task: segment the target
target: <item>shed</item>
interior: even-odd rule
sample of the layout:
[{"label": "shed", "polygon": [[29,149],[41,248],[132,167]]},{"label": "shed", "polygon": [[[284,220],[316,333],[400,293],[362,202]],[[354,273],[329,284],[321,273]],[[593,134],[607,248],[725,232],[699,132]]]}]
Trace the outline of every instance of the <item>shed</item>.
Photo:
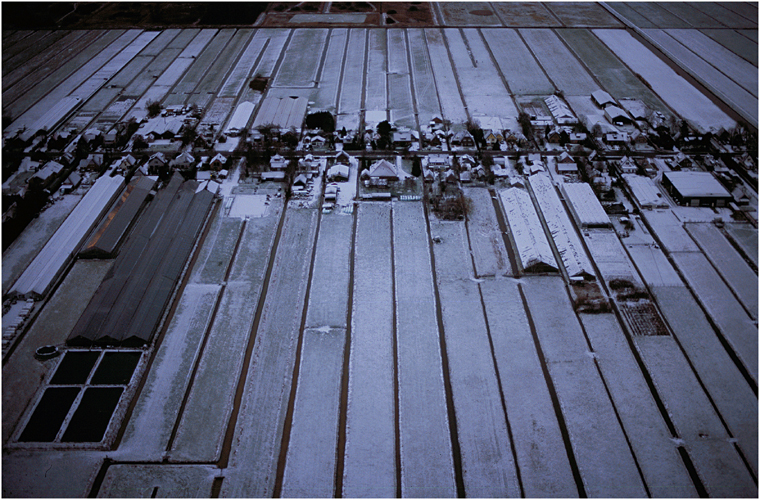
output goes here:
[{"label": "shed", "polygon": [[614,99],[606,92],[600,89],[591,93],[591,97],[596,104],[602,108],[604,108],[609,105],[614,105],[615,103]]},{"label": "shed", "polygon": [[618,107],[613,105],[605,106],[604,114],[607,119],[614,124],[618,125],[622,125],[631,124],[632,121],[626,112],[622,109]]},{"label": "shed", "polygon": [[571,155],[566,152],[562,152],[559,156],[556,161],[556,170],[558,174],[578,173],[577,165],[575,161]]},{"label": "shed", "polygon": [[732,196],[714,176],[709,172],[673,171],[663,173],[662,184],[668,191],[677,203],[682,205],[699,206],[724,207],[732,200]]}]

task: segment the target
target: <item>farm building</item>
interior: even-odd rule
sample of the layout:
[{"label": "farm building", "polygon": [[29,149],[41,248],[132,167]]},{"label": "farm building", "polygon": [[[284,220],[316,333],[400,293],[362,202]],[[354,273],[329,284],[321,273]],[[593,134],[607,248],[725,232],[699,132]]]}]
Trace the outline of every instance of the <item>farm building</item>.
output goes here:
[{"label": "farm building", "polygon": [[529,194],[525,190],[515,187],[499,191],[501,200],[524,272],[555,272],[559,269],[545,234]]},{"label": "farm building", "polygon": [[647,120],[651,114],[650,108],[642,101],[638,99],[628,98],[620,99],[621,107],[625,109],[635,120]]},{"label": "farm building", "polygon": [[596,103],[599,107],[604,108],[609,105],[615,105],[614,99],[606,92],[602,90],[598,90],[591,93],[592,100]]},{"label": "farm building", "polygon": [[80,258],[113,258],[119,246],[133,222],[145,205],[150,193],[158,178],[151,176],[140,176],[133,178],[129,184],[112,206],[109,212],[79,254]]},{"label": "farm building", "polygon": [[281,129],[288,129],[295,127],[299,133],[307,110],[308,100],[303,97],[286,97],[282,98],[272,97],[268,97],[262,100],[260,107],[256,115],[252,128],[257,128],[264,125],[272,124]]},{"label": "farm building", "polygon": [[190,255],[197,235],[202,227],[214,199],[214,194],[206,190],[195,193],[198,185],[195,181],[183,182],[179,175],[175,174],[165,189],[160,191],[146,212],[140,219],[115,261],[108,279],[103,281],[67,339],[67,345],[78,346],[102,345],[131,347],[147,345],[152,338],[173,290]]},{"label": "farm building", "polygon": [[670,205],[660,191],[656,184],[650,178],[633,174],[625,174],[621,176],[629,187],[633,197],[641,208],[666,208]]},{"label": "farm building", "polygon": [[[12,124],[18,126],[19,137],[23,142],[27,142],[40,132],[45,132],[53,130],[59,125],[81,104],[82,100],[77,97],[68,96],[62,99],[41,117],[29,126],[24,129],[25,124],[17,123]],[[14,130],[13,125],[9,129]]]},{"label": "farm building", "polygon": [[611,226],[611,221],[598,200],[591,187],[585,183],[562,183],[561,190],[568,204],[571,214],[575,220],[577,225],[582,228],[607,227]]},{"label": "farm building", "polygon": [[558,174],[572,174],[578,172],[577,164],[571,155],[566,152],[562,152],[559,156],[556,161],[556,170]]},{"label": "farm building", "polygon": [[625,125],[630,124],[633,122],[624,110],[618,107],[613,105],[605,106],[604,113],[605,117],[611,122],[616,125]]},{"label": "farm building", "polygon": [[662,183],[677,203],[683,205],[721,207],[725,206],[732,201],[732,196],[710,172],[675,171],[663,173]]},{"label": "farm building", "polygon": [[65,220],[32,262],[14,284],[10,292],[14,296],[30,297],[46,295],[61,273],[65,269],[79,246],[90,231],[110,205],[124,185],[124,178],[120,176],[105,176],[98,179]]},{"label": "farm building", "polygon": [[225,133],[227,135],[233,137],[239,136],[243,129],[246,129],[254,110],[254,104],[248,101],[244,101],[238,105],[226,128]]},{"label": "farm building", "polygon": [[573,114],[568,105],[557,96],[553,95],[546,98],[545,102],[556,122],[561,125],[570,125],[578,123],[577,117]]}]

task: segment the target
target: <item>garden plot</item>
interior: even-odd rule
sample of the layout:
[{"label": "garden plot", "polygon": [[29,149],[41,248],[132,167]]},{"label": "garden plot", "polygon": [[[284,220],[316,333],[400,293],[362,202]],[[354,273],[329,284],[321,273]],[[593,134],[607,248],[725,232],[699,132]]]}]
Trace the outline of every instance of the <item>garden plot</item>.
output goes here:
[{"label": "garden plot", "polygon": [[[730,78],[673,38],[663,31],[659,30],[645,30],[645,35],[657,45],[660,49],[680,66],[721,97],[721,99],[747,119],[757,124],[757,97],[738,84],[733,80],[748,80],[752,77],[745,78],[739,73],[732,73]],[[757,69],[753,67],[755,80],[757,80]]]},{"label": "garden plot", "polygon": [[752,21],[756,23],[758,15],[758,7],[750,3],[744,5],[737,3],[733,4],[727,3],[722,3],[721,6],[733,12],[742,16],[747,19]]},{"label": "garden plot", "polygon": [[472,201],[472,209],[467,218],[467,226],[477,277],[488,276],[507,275],[511,276],[515,273],[511,268],[507,251],[504,245],[504,239],[495,214],[490,192],[484,188],[464,188],[464,195]]},{"label": "garden plot", "polygon": [[[518,95],[549,95],[554,93],[555,89],[534,57],[530,52],[516,31],[511,29],[480,29],[483,35],[512,93]],[[500,7],[513,4],[494,4]],[[533,4],[540,6],[544,4]]]},{"label": "garden plot", "polygon": [[757,471],[758,444],[757,411],[756,398],[751,388],[721,344],[699,306],[686,288],[681,287],[652,287],[651,290],[665,318],[668,322],[689,360],[732,434],[738,441],[738,445],[748,459],[756,475]]},{"label": "garden plot", "polygon": [[756,29],[752,30],[746,29],[737,29],[736,32],[753,41],[758,44],[758,30]]},{"label": "garden plot", "polygon": [[735,126],[735,121],[728,116],[699,91],[624,30],[594,30],[595,35],[601,39],[631,70],[638,74],[651,85],[652,90],[677,113],[691,123],[699,130],[703,132],[710,130],[729,129]]},{"label": "garden plot", "polygon": [[427,28],[425,34],[430,61],[435,79],[435,83],[443,117],[453,123],[462,123],[467,121],[468,116],[461,98],[460,92],[455,74],[449,58],[449,53],[441,29],[433,28]]},{"label": "garden plot", "polygon": [[243,498],[271,496],[274,489],[283,430],[290,394],[308,279],[317,224],[318,210],[287,210],[276,253],[252,353],[233,438],[236,445],[231,454],[227,476],[230,480],[223,485],[223,496]]},{"label": "garden plot", "polygon": [[550,2],[545,5],[566,27],[584,27],[588,26],[601,27],[622,27],[623,25],[599,3],[593,2]]},{"label": "garden plot", "polygon": [[695,252],[677,252],[670,254],[677,267],[704,308],[715,323],[755,381],[758,375],[758,365],[757,352],[758,346],[757,327],[707,260],[703,254]]},{"label": "garden plot", "polygon": [[178,57],[183,58],[197,58],[206,46],[217,33],[220,30],[214,29],[202,29],[186,46]]},{"label": "garden plot", "polygon": [[724,26],[705,14],[689,5],[685,2],[670,2],[666,3],[658,4],[659,7],[667,11],[688,23],[688,27],[699,28],[723,28]]},{"label": "garden plot", "polygon": [[[646,284],[651,287],[685,286],[683,282],[671,265],[662,251],[654,245],[626,244],[627,251]],[[592,248],[592,255],[594,251]]]},{"label": "garden plot", "polygon": [[412,96],[412,90],[407,57],[406,39],[404,35],[404,30],[399,29],[387,30],[388,44],[388,107],[390,111],[390,121],[396,124],[416,129],[415,111]]},{"label": "garden plot", "polygon": [[45,345],[59,345],[63,344],[105,276],[112,267],[113,261],[93,260],[77,260],[23,337],[19,341],[14,353],[2,367],[2,442],[7,443],[27,407],[27,403],[32,400],[49,369],[46,364],[35,362],[31,364],[36,348]]},{"label": "garden plot", "polygon": [[257,30],[257,34],[268,38],[269,42],[266,47],[256,68],[254,76],[272,77],[276,65],[284,46],[293,30],[281,28],[274,28],[272,29],[261,29]]},{"label": "garden plot", "polygon": [[495,356],[511,429],[525,497],[573,497],[579,495],[567,456],[559,425],[543,373],[516,280],[508,279],[489,279],[480,284]]},{"label": "garden plot", "polygon": [[658,239],[667,252],[700,252],[699,248],[685,230],[682,224],[670,210],[645,210],[641,212],[643,217],[654,232],[654,236]]},{"label": "garden plot", "polygon": [[395,416],[393,336],[393,284],[391,242],[391,206],[384,203],[365,203],[358,206],[354,264],[354,282],[349,371],[349,379],[343,487],[342,495],[348,497],[393,497],[396,489],[395,447]]},{"label": "garden plot", "polygon": [[239,94],[246,83],[251,72],[255,64],[262,52],[267,41],[266,38],[257,36],[258,34],[253,36],[240,58],[232,69],[227,79],[217,95],[217,97],[235,97]]},{"label": "garden plot", "polygon": [[[369,29],[368,34],[367,69],[366,68],[365,86],[364,109],[368,112],[375,111],[384,112],[388,109],[387,98],[387,54],[386,29]],[[365,121],[371,121],[365,117]],[[376,124],[372,123],[373,129]]]},{"label": "garden plot", "polygon": [[328,48],[326,52],[321,74],[318,79],[318,90],[314,98],[315,108],[329,110],[334,113],[337,105],[337,98],[341,73],[348,35],[348,29],[332,29],[329,38]]},{"label": "garden plot", "polygon": [[240,29],[235,34],[219,56],[210,67],[205,77],[201,80],[196,89],[196,93],[201,93],[213,94],[217,93],[223,82],[226,83],[227,79],[231,77],[230,68],[231,64],[238,59],[238,55],[246,45],[251,37],[253,30],[249,29]]},{"label": "garden plot", "polygon": [[757,97],[758,77],[758,68],[698,31],[693,29],[683,30],[671,29],[666,32],[707,62],[737,83],[754,96]]},{"label": "garden plot", "polygon": [[162,51],[160,56],[156,57],[127,85],[122,94],[125,97],[130,97],[139,98],[169,66],[176,58],[182,49],[175,49],[167,48]]},{"label": "garden plot", "polygon": [[190,279],[191,283],[204,284],[219,284],[223,282],[237,243],[243,229],[243,222],[240,218],[223,217],[220,211],[213,221],[206,239],[207,243],[203,245],[198,254],[195,266]]},{"label": "garden plot", "polygon": [[[575,29],[559,30],[559,35],[569,46],[599,81],[607,92],[616,98],[633,97],[641,100],[652,108],[669,116],[670,114],[662,101],[603,44],[588,30]],[[603,110],[596,108],[602,114]]]},{"label": "garden plot", "polygon": [[134,58],[118,73],[113,78],[107,87],[102,88],[90,99],[82,106],[82,111],[87,111],[100,112],[106,109],[108,105],[116,96],[120,95],[133,79],[138,78],[145,68],[151,61],[151,57],[139,55]]},{"label": "garden plot", "polygon": [[562,25],[557,19],[546,7],[543,3],[533,2],[496,2],[491,4],[493,8],[505,26],[524,27],[558,27]]},{"label": "garden plot", "polygon": [[529,47],[556,87],[568,96],[583,95],[590,95],[593,91],[598,90],[599,86],[575,57],[567,48],[552,30],[544,29],[521,29],[520,33]]},{"label": "garden plot", "polygon": [[403,497],[435,497],[444,498],[456,496],[456,490],[441,355],[429,242],[422,204],[401,202],[393,206],[393,241],[395,270],[396,322],[398,357],[398,393],[401,470],[401,492]]},{"label": "garden plot", "polygon": [[[615,495],[619,496],[638,497],[647,496],[626,438],[616,418],[614,405],[610,400],[566,291],[564,281],[559,277],[523,277],[520,282],[529,311],[563,413],[572,447],[588,497]],[[559,330],[564,335],[556,335]]]},{"label": "garden plot", "polygon": [[13,85],[6,87],[4,81],[2,97],[4,109],[10,109],[9,105],[21,97],[21,101],[16,105],[17,113],[30,106],[72,75],[91,58],[121,35],[125,30],[95,31],[91,30],[71,44],[65,52],[55,54],[49,63],[33,71]]},{"label": "garden plot", "polygon": [[487,49],[477,29],[459,29],[444,29],[445,35],[460,85],[470,116],[496,116],[502,118],[516,120],[518,113],[502,80],[491,60]]},{"label": "garden plot", "polygon": [[353,218],[323,215],[318,237],[308,304],[292,423],[282,486],[282,497],[332,497],[335,492],[336,453],[338,436],[340,395],[346,337],[346,326]]},{"label": "garden plot", "polygon": [[120,460],[151,460],[160,461],[167,448],[185,394],[188,389],[193,368],[199,356],[202,341],[212,317],[212,313],[221,289],[220,284],[188,284],[184,290],[170,324],[159,348],[119,446],[118,455]]},{"label": "garden plot", "polygon": [[49,59],[49,54],[54,50],[60,53],[74,40],[83,32],[76,33],[63,30],[52,32],[44,30],[45,37],[37,42],[37,40],[31,41],[27,47],[17,50],[15,46],[10,50],[3,50],[3,61],[2,66],[3,80],[6,80],[5,75],[16,70],[20,67],[35,68],[40,66],[40,62]]},{"label": "garden plot", "polygon": [[643,284],[640,279],[636,270],[626,253],[614,231],[606,230],[590,230],[584,232],[584,239],[593,260],[602,275],[607,282],[616,279],[621,279],[626,280],[643,288]]},{"label": "garden plot", "polygon": [[[229,29],[222,29],[209,43],[195,60],[181,79],[177,83],[173,90],[173,94],[190,94],[195,90],[199,83],[209,71],[209,67],[217,60],[220,59],[220,55],[231,38],[235,30]],[[229,58],[223,58],[227,64],[229,64]]]},{"label": "garden plot", "polygon": [[674,445],[682,445],[689,455],[702,482],[710,496],[731,497],[756,496],[756,488],[748,471],[735,450],[723,426],[674,340],[669,336],[644,336],[634,338],[634,342],[653,381],[667,408],[680,439]]},{"label": "garden plot", "polygon": [[68,216],[82,198],[82,194],[70,194],[63,197],[48,208],[40,213],[9,246],[2,254],[2,286],[3,294],[7,293],[14,282],[45,245],[49,239]]},{"label": "garden plot", "polygon": [[359,126],[362,103],[362,93],[363,81],[365,73],[364,64],[366,33],[366,29],[350,29],[348,45],[351,49],[346,51],[338,110],[339,115],[336,130],[344,126],[349,130],[357,130]]},{"label": "garden plot", "polygon": [[423,30],[419,29],[406,29],[405,31],[408,41],[413,84],[419,122],[422,128],[435,116],[441,117],[441,110],[432,68]]},{"label": "garden plot", "polygon": [[579,317],[588,337],[633,451],[652,497],[693,497],[697,494],[688,472],[672,440],[673,437],[659,412],[645,380],[630,350],[625,334],[613,314],[580,314]]},{"label": "garden plot", "polygon": [[222,131],[222,126],[226,121],[228,116],[232,111],[235,101],[235,97],[230,97],[228,98],[218,98],[214,99],[213,103],[205,113],[197,128],[200,131],[212,126],[216,132]]},{"label": "garden plot", "polygon": [[229,418],[243,360],[268,262],[280,213],[268,217],[250,220],[247,224],[240,244],[214,321],[209,332],[207,342],[184,410],[173,446],[171,456],[178,460],[213,461],[217,460]]},{"label": "garden plot", "polygon": [[139,498],[158,493],[169,498],[203,498],[211,496],[213,479],[219,474],[218,468],[208,465],[116,464],[108,468],[97,496],[108,498]]},{"label": "garden plot", "polygon": [[201,30],[196,28],[192,28],[190,29],[182,29],[178,35],[174,39],[170,41],[166,48],[173,49],[182,49],[186,48],[191,41],[200,34]]},{"label": "garden plot", "polygon": [[13,45],[9,48],[6,46],[2,54],[2,64],[4,68],[15,68],[18,60],[25,60],[33,57],[40,51],[53,44],[59,39],[66,34],[65,32],[46,30],[35,30],[28,36]]},{"label": "garden plot", "polygon": [[[166,29],[159,32],[159,35],[144,49],[140,52],[140,56],[145,56],[154,57],[160,54],[170,44],[182,37],[181,33],[185,32],[185,36],[187,36],[187,32],[196,30]],[[183,45],[177,48],[184,48],[185,45]]]},{"label": "garden plot", "polygon": [[500,390],[495,368],[479,289],[475,279],[470,277],[473,273],[464,223],[442,222],[431,220],[431,234],[442,241],[433,246],[437,279],[445,338],[462,465],[465,493],[473,497],[494,497],[521,496],[522,492],[519,483]]},{"label": "garden plot", "polygon": [[753,29],[757,29],[757,22],[746,18],[717,3],[712,3],[692,2],[688,4],[694,8],[701,11],[727,27],[734,29],[740,28]]},{"label": "garden plot", "polygon": [[492,3],[487,2],[444,2],[437,5],[442,15],[445,26],[458,26],[462,25],[469,26],[477,26],[490,25],[501,26],[502,24],[498,17],[493,11]]},{"label": "garden plot", "polygon": [[758,277],[740,255],[722,235],[720,231],[711,223],[685,224],[686,231],[693,237],[704,253],[744,306],[753,320],[757,320],[758,296]]},{"label": "garden plot", "polygon": [[756,228],[746,223],[726,223],[725,228],[726,232],[741,250],[744,255],[757,267],[758,263],[758,232]]},{"label": "garden plot", "polygon": [[737,32],[732,30],[718,29],[701,29],[701,33],[711,38],[735,54],[757,67],[758,63],[758,48],[757,43],[752,41],[741,35]]},{"label": "garden plot", "polygon": [[614,10],[631,24],[639,28],[657,28],[654,24],[645,17],[640,14],[625,2],[613,2],[607,4],[609,8]]},{"label": "garden plot", "polygon": [[328,33],[328,29],[316,29],[307,28],[303,29],[295,29],[286,49],[283,59],[272,85],[274,87],[314,87]]}]

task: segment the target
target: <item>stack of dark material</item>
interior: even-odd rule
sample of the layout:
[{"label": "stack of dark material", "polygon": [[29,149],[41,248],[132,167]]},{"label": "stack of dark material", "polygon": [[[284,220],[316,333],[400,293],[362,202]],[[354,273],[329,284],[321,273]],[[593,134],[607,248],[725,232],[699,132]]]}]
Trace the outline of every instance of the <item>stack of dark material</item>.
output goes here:
[{"label": "stack of dark material", "polygon": [[115,257],[119,246],[140,212],[147,203],[149,195],[156,182],[156,177],[140,176],[132,179],[132,180],[119,198],[114,203],[109,212],[79,254],[79,258],[111,258]]},{"label": "stack of dark material", "polygon": [[206,190],[196,191],[198,184],[194,181],[183,182],[181,176],[175,174],[165,188],[159,192],[124,245],[114,263],[66,341],[70,346],[113,346],[136,347],[148,344],[151,340],[194,245],[214,200],[214,195]]}]

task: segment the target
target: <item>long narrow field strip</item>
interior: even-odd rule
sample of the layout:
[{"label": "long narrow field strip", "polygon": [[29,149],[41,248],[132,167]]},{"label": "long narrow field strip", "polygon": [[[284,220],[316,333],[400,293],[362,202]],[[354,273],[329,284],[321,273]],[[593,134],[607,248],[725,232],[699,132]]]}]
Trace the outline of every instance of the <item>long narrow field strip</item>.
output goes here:
[{"label": "long narrow field strip", "polygon": [[727,27],[735,29],[739,28],[748,29],[753,29],[757,30],[758,26],[756,14],[753,20],[747,18],[740,15],[717,2],[712,3],[698,2],[687,2],[689,6],[701,11]]},{"label": "long narrow field strip", "polygon": [[606,281],[608,282],[614,279],[623,279],[628,281],[643,288],[643,283],[630,259],[626,254],[616,233],[611,230],[590,230],[584,232],[583,238],[597,268]]},{"label": "long narrow field strip", "polygon": [[628,3],[620,2],[611,2],[607,4],[608,8],[612,9],[621,17],[625,20],[627,25],[634,25],[640,28],[657,28],[657,26],[648,19],[632,8]]},{"label": "long narrow field strip", "polygon": [[[36,51],[42,50],[46,46],[55,42],[55,37],[49,40],[47,39],[56,32],[49,30],[35,30],[28,36],[13,44],[12,50],[4,50],[1,58],[4,67],[9,61],[22,55],[29,57],[33,57]],[[58,32],[58,37],[66,34]]]},{"label": "long narrow field strip", "polygon": [[243,53],[237,63],[232,69],[230,74],[217,95],[217,97],[235,97],[239,95],[256,62],[259,58],[268,39],[255,34]]},{"label": "long narrow field strip", "polygon": [[[588,497],[618,495],[636,497],[646,496],[646,491],[627,441],[616,415],[616,410],[608,395],[602,378],[597,370],[577,318],[568,297],[563,280],[558,277],[523,277],[521,285],[535,331],[562,409],[573,451]],[[553,304],[550,309],[545,304]],[[559,330],[564,335],[556,335]]]},{"label": "long narrow field strip", "polygon": [[[170,49],[180,49],[184,50],[201,32],[201,30],[196,28],[192,28],[188,29],[182,29],[178,35],[170,42],[166,46],[165,48]],[[156,53],[152,55],[159,55]]]},{"label": "long narrow field strip", "polygon": [[647,210],[642,212],[643,217],[667,252],[699,252],[699,248],[683,227],[683,224],[677,218],[671,210]]},{"label": "long narrow field strip", "polygon": [[[165,48],[157,57],[153,58],[145,67],[127,86],[122,93],[123,97],[138,99],[170,65],[172,61],[174,61],[181,51],[181,49],[175,48]],[[145,56],[138,56],[139,59]]]},{"label": "long narrow field strip", "polygon": [[276,253],[252,353],[233,438],[236,445],[230,457],[228,476],[230,480],[224,484],[224,496],[243,498],[271,496],[274,490],[277,468],[292,380],[308,283],[308,278],[317,227],[318,212],[312,209],[287,211]]},{"label": "long narrow field strip", "polygon": [[344,126],[348,129],[358,129],[362,104],[362,89],[365,72],[364,63],[365,57],[366,29],[350,29],[348,45],[351,49],[346,51],[340,95],[340,100],[338,104],[338,115],[336,129]]},{"label": "long narrow field strip", "polygon": [[595,35],[603,41],[631,70],[638,74],[651,85],[653,91],[676,112],[687,120],[700,130],[706,131],[712,129],[717,131],[721,128],[730,129],[735,125],[735,121],[729,117],[705,96],[680,76],[676,72],[647,49],[627,32],[620,30],[594,30]]},{"label": "long narrow field strip", "polygon": [[723,2],[721,6],[753,22],[757,25],[758,13],[758,7],[751,3],[744,4]]},{"label": "long narrow field strip", "polygon": [[695,223],[684,225],[687,231],[701,248],[703,252],[739,299],[753,320],[757,320],[758,298],[757,275],[714,225],[709,223]]},{"label": "long narrow field strip", "polygon": [[318,78],[318,89],[314,97],[315,107],[318,109],[325,109],[335,113],[337,105],[337,100],[340,82],[341,71],[348,37],[348,30],[343,28],[332,29],[328,41],[328,47],[326,52],[321,74]]},{"label": "long narrow field strip", "polygon": [[529,47],[557,88],[563,91],[565,95],[589,95],[600,87],[552,30],[526,29],[521,29],[520,33]]},{"label": "long narrow field strip", "polygon": [[672,337],[668,336],[640,336],[633,339],[634,343],[661,397],[665,401],[675,427],[679,430],[680,444],[688,453],[701,482],[708,495],[718,497],[732,497],[755,496],[757,489],[749,472],[741,460],[714,410]]},{"label": "long narrow field strip", "polygon": [[119,449],[120,458],[128,460],[161,460],[169,442],[183,399],[189,385],[193,365],[197,362],[203,337],[212,318],[212,311],[219,295],[221,287],[217,284],[189,284],[185,289],[146,380],[145,385],[126,428]]},{"label": "long narrow field strip", "polygon": [[424,126],[435,116],[441,117],[441,108],[439,103],[433,71],[427,49],[424,32],[422,29],[405,29],[409,47],[411,68],[419,122],[420,126]]},{"label": "long narrow field strip", "polygon": [[757,354],[758,344],[757,327],[703,254],[698,252],[677,252],[671,254],[673,261],[709,315],[714,321],[753,379],[757,382],[758,378],[758,363]]},{"label": "long narrow field strip", "polygon": [[758,65],[758,48],[757,43],[743,36],[737,31],[722,29],[701,29],[701,33],[711,38],[735,54],[757,67]]},{"label": "long narrow field strip", "polygon": [[81,111],[86,112],[94,112],[98,113],[107,109],[109,104],[116,96],[121,94],[128,85],[143,72],[147,65],[151,62],[152,58],[148,56],[137,55],[122,70],[113,77],[108,86],[102,88],[82,106]]},{"label": "long narrow field strip", "polygon": [[736,223],[732,222],[725,225],[726,233],[737,246],[746,258],[748,258],[754,265],[757,269],[758,263],[758,229],[747,223]]},{"label": "long narrow field strip", "polygon": [[585,64],[606,90],[615,98],[633,97],[641,100],[652,108],[669,115],[667,108],[655,93],[651,90],[602,43],[589,30],[581,29],[558,30],[560,36],[580,60]]},{"label": "long narrow field strip", "polygon": [[757,67],[749,63],[734,53],[700,32],[696,30],[671,29],[666,31],[669,35],[730,78],[754,96],[757,97],[758,77]]},{"label": "long narrow field strip", "polygon": [[322,215],[314,262],[314,269],[310,288],[297,387],[282,487],[282,497],[334,497],[337,460],[336,453],[338,437],[340,392],[345,346],[348,307],[353,218],[340,215]]},{"label": "long narrow field strip", "polygon": [[429,241],[422,204],[400,202],[393,206],[393,238],[396,304],[396,327],[397,333],[400,440],[401,492],[404,497],[429,497],[448,498],[456,496],[456,490],[449,425],[456,424],[448,421],[435,298]]},{"label": "long narrow field strip", "polygon": [[273,82],[272,87],[314,87],[328,33],[328,29],[303,28],[305,29],[295,29],[287,48],[281,66]]},{"label": "long narrow field strip", "polygon": [[39,31],[41,35],[39,39],[29,41],[26,47],[14,47],[12,51],[3,51],[2,60],[2,69],[3,75],[15,69],[40,55],[42,53],[56,47],[60,52],[61,46],[65,46],[66,42],[60,43],[63,38],[67,37],[70,32],[63,30],[57,30],[52,32],[48,31]]},{"label": "long narrow field strip", "polygon": [[183,414],[177,416],[179,423],[170,453],[177,460],[193,460],[214,461],[218,459],[232,406],[247,343],[250,335],[255,313],[255,306],[258,302],[281,211],[277,210],[265,217],[250,219],[247,224],[228,278],[228,282],[219,304],[216,318],[209,331],[206,346],[198,366],[194,382],[190,388]]},{"label": "long narrow field strip", "polygon": [[368,126],[376,127],[376,123],[387,119],[386,110],[388,109],[387,96],[387,46],[385,29],[369,29],[368,34],[368,51],[365,84],[365,97],[364,101],[365,117]]},{"label": "long narrow field strip", "polygon": [[188,38],[188,40],[184,42],[186,44],[177,48],[183,48],[188,42],[190,37],[195,35],[199,31],[196,29],[189,29],[185,30],[179,29],[166,29],[161,31],[159,35],[140,53],[140,56],[149,56],[154,57],[158,55],[166,48],[175,43],[180,43],[183,38]]},{"label": "long narrow field strip", "polygon": [[472,201],[472,207],[467,219],[467,225],[476,273],[478,277],[487,276],[510,276],[515,273],[511,268],[507,251],[504,245],[504,240],[498,223],[489,191],[484,188],[465,188],[464,195]]},{"label": "long narrow field strip", "polygon": [[525,498],[574,497],[579,495],[557,418],[551,398],[516,281],[507,279],[487,279],[480,286],[492,340],[494,355],[498,369],[511,428]]},{"label": "long narrow field strip", "polygon": [[76,45],[82,38],[89,37],[95,38],[99,35],[89,30],[77,30],[70,32],[64,37],[32,58],[24,61],[25,62],[14,69],[3,68],[2,85],[4,94],[11,87],[29,75],[43,67],[46,68],[45,73],[49,73],[53,71],[52,65],[56,63],[61,65],[70,57],[76,54]]},{"label": "long narrow field strip", "polygon": [[[507,82],[510,91],[515,95],[536,94],[541,95],[552,94],[555,90],[554,86],[549,80],[539,64],[527,48],[515,30],[509,29],[500,29],[486,28],[481,31],[495,59],[501,73]],[[496,4],[500,6],[512,4]]]},{"label": "long narrow field strip", "polygon": [[342,496],[347,497],[392,497],[396,495],[395,407],[394,382],[395,375],[393,349],[393,282],[391,241],[391,207],[386,204],[363,204],[358,207],[355,245],[353,305],[349,370],[349,380],[343,486]]},{"label": "long narrow field strip", "polygon": [[690,6],[685,2],[668,2],[657,5],[657,6],[664,9],[685,21],[692,27],[697,28],[724,28],[724,26],[713,18]]},{"label": "long narrow field strip", "polygon": [[403,30],[397,29],[387,30],[388,76],[388,106],[390,113],[390,120],[396,124],[412,128],[416,128],[415,114],[407,55],[406,39]]},{"label": "long narrow field strip", "polygon": [[697,494],[688,472],[674,444],[672,435],[659,411],[626,340],[625,334],[613,314],[580,314],[579,318],[587,334],[599,365],[606,382],[648,489],[653,497],[693,497]]},{"label": "long narrow field strip", "polygon": [[566,27],[585,27],[589,26],[600,27],[609,27],[613,28],[622,26],[620,22],[603,7],[598,2],[550,2],[545,5]]},{"label": "long narrow field strip", "polygon": [[442,29],[428,28],[424,30],[430,61],[434,76],[442,113],[444,118],[454,123],[461,123],[467,121],[468,116],[461,98],[457,82],[444,39]]},{"label": "long narrow field strip", "polygon": [[445,26],[474,26],[489,25],[502,26],[498,16],[493,12],[493,8],[491,2],[443,2],[436,5],[442,14]]},{"label": "long narrow field strip", "polygon": [[516,497],[522,495],[503,403],[488,336],[488,329],[478,285],[471,280],[473,271],[464,223],[442,222],[431,220],[431,235],[441,239],[433,247],[447,353],[462,466],[465,494],[474,497]]},{"label": "long narrow field strip", "polygon": [[505,26],[512,27],[534,26],[537,27],[559,27],[563,25],[547,8],[544,3],[534,2],[493,2],[491,5]]},{"label": "long narrow field strip", "polygon": [[160,491],[168,497],[175,498],[202,498],[211,496],[214,479],[217,473],[217,469],[210,465],[197,465],[193,464],[179,465],[145,464],[116,464],[108,468],[100,490],[102,496],[114,498],[135,498],[145,494],[146,490],[145,481],[149,477],[152,484],[161,485],[153,487],[154,491]]},{"label": "long narrow field strip", "polygon": [[177,57],[184,58],[197,58],[206,46],[217,33],[220,30],[214,29],[202,29],[185,47],[181,54]]},{"label": "long narrow field strip", "polygon": [[690,25],[679,17],[670,13],[667,9],[653,3],[631,2],[627,4],[634,10],[649,21],[658,28],[689,28]]},{"label": "long narrow field strip", "polygon": [[231,29],[223,29],[216,35],[196,58],[190,68],[177,83],[171,94],[178,94],[183,97],[187,94],[191,93],[197,86],[200,81],[208,72],[209,67],[217,60],[228,42],[232,37],[235,31]]}]

